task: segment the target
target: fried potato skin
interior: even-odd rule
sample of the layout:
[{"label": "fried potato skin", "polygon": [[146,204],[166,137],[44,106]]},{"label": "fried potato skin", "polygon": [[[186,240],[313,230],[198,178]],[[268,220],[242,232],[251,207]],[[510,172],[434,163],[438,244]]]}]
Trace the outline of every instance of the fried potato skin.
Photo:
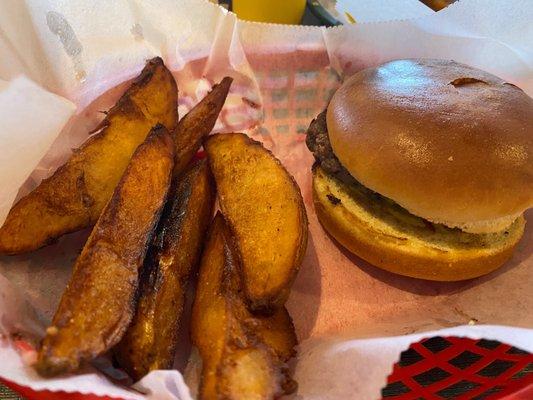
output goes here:
[{"label": "fried potato skin", "polygon": [[64,234],[82,229],[94,225],[126,168],[137,146],[143,142],[151,128],[159,122],[170,130],[174,129],[178,121],[177,106],[177,86],[170,72],[166,68],[159,57],[149,61],[142,72],[108,113],[106,117],[96,129],[100,131],[92,136],[79,148],[75,150],[67,162],[29,194],[21,199],[11,210],[4,224],[0,229],[0,254],[16,254],[35,250],[52,242]]},{"label": "fried potato skin", "polygon": [[285,302],[306,250],[308,233],[306,212],[298,185],[278,160],[259,143],[240,133],[210,135],[205,145],[211,168],[216,182],[220,207],[235,237],[241,258],[244,290],[251,310],[268,314],[281,307]]},{"label": "fried potato skin", "polygon": [[191,322],[191,338],[193,343],[199,350],[203,366],[199,399],[205,400],[218,399],[216,385],[218,364],[222,358],[225,345],[230,333],[229,316],[226,309],[226,303],[221,283],[224,277],[226,248],[223,234],[224,220],[218,213],[212,224],[201,260],[198,285],[193,306]]},{"label": "fried potato skin", "polygon": [[227,97],[233,79],[229,77],[225,77],[219,84],[216,84],[208,94],[180,120],[174,134],[174,139],[176,143],[176,162],[174,170],[174,176],[181,174],[186,168],[202,144],[206,136],[213,130],[214,126]]},{"label": "fried potato skin", "polygon": [[159,226],[157,236],[145,262],[145,273],[141,280],[140,293],[136,312],[132,322],[122,340],[114,351],[116,359],[131,377],[138,380],[154,369],[172,369],[178,338],[178,325],[183,309],[186,288],[190,274],[198,264],[205,234],[212,217],[215,198],[215,186],[206,160],[202,160],[180,177],[174,179],[175,188],[170,196]]},{"label": "fried potato skin", "polygon": [[[262,318],[253,316],[247,309],[240,289],[241,281],[231,235],[220,212],[213,222],[202,258],[195,301],[193,307],[191,326],[191,335],[193,343],[199,351],[202,362],[202,372],[199,393],[199,398],[204,400],[221,399],[274,399],[287,392],[283,389],[295,387],[288,376],[284,357],[277,356],[285,351],[284,345],[278,349],[270,348],[269,344],[282,342],[287,343],[295,340],[294,331],[291,324],[284,340],[262,340],[261,330],[267,328],[268,324],[263,325]],[[280,335],[285,326],[279,330]]]},{"label": "fried potato skin", "polygon": [[296,355],[295,346],[298,344],[294,326],[291,318],[286,308],[281,306],[272,316],[257,317],[252,320],[255,325],[254,329],[261,341],[266,344],[269,348],[273,349],[281,361],[286,362]]},{"label": "fried potato skin", "polygon": [[173,189],[168,203],[163,214],[162,222],[158,228],[158,234],[145,262],[145,270],[141,277],[140,293],[136,312],[131,324],[122,340],[114,351],[116,359],[132,378],[138,380],[152,370],[172,368],[177,342],[178,324],[183,308],[184,295],[189,275],[198,262],[206,230],[211,219],[215,198],[214,183],[206,161],[201,161],[196,167],[182,175],[205,138],[212,130],[223,106],[232,82],[232,78],[226,77],[218,84],[194,107],[179,122],[173,134],[176,145],[176,160],[174,170]]},{"label": "fried potato skin", "polygon": [[36,369],[42,376],[52,376],[60,373],[74,371],[84,362],[92,359],[108,350],[120,340],[132,318],[134,311],[139,269],[142,263],[165,202],[170,183],[174,160],[174,144],[165,127],[159,125],[153,129],[144,143],[139,146],[119,183],[92,232],[74,267],[73,273],[39,351]]}]

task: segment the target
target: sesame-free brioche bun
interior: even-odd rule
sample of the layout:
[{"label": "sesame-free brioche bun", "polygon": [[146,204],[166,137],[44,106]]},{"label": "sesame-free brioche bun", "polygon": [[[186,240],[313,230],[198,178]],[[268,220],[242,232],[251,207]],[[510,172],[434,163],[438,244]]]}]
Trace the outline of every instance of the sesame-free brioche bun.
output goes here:
[{"label": "sesame-free brioche bun", "polygon": [[533,100],[520,89],[489,73],[452,61],[442,60],[412,59],[394,61],[356,73],[344,83],[332,98],[327,111],[327,129],[334,153],[353,177],[368,188],[393,200],[414,214],[428,220],[474,233],[499,232],[511,225],[533,202]]},{"label": "sesame-free brioche bun", "polygon": [[510,258],[524,231],[525,222],[523,216],[518,217],[505,231],[495,233],[479,234],[468,233],[436,224],[431,224],[419,217],[413,215],[392,201],[380,196],[361,185],[353,184],[349,186],[316,166],[313,170],[313,196],[316,213],[322,225],[337,241],[349,250],[377,267],[399,274],[417,278],[440,281],[454,281],[474,278],[491,272],[499,267]]}]

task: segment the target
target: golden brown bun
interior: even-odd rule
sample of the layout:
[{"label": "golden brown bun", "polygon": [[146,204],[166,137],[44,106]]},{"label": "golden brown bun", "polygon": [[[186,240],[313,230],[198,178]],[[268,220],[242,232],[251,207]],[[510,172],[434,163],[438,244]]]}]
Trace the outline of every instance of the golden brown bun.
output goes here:
[{"label": "golden brown bun", "polygon": [[477,277],[488,273],[499,267],[510,258],[524,231],[525,221],[522,215],[504,232],[485,234],[473,234],[431,223],[413,215],[393,202],[372,192],[363,186],[355,184],[348,186],[324,172],[319,166],[313,170],[313,192],[315,208],[318,218],[326,230],[347,249],[374,265],[389,271],[403,275],[425,279],[441,281],[455,281]]},{"label": "golden brown bun", "polygon": [[[327,123],[330,140],[335,153],[346,169],[363,185],[395,201],[412,213],[430,220],[467,229],[479,222],[490,227],[492,220],[511,216],[512,221],[533,203],[533,100],[517,87],[483,71],[451,61],[439,60],[398,60],[359,72],[347,80],[334,96],[328,108]],[[495,231],[504,228],[496,221]]]}]

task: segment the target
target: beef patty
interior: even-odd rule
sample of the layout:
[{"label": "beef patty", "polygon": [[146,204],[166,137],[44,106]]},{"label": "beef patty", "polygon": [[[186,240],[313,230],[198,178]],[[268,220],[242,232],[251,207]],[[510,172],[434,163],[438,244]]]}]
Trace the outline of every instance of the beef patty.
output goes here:
[{"label": "beef patty", "polygon": [[[319,166],[328,174],[345,184],[346,194],[357,199],[358,204],[363,205],[370,213],[379,213],[381,219],[386,214],[388,220],[394,220],[403,226],[415,226],[427,236],[427,231],[444,233],[453,231],[457,234],[461,234],[462,242],[467,243],[471,241],[497,234],[475,234],[464,232],[456,228],[450,228],[442,224],[434,223],[412,214],[394,201],[373,191],[362,184],[354,178],[340,162],[334,153],[329,138],[326,120],[326,109],[311,122],[307,131],[306,144],[315,157],[315,166]],[[340,200],[333,197],[329,200],[336,204]]]},{"label": "beef patty", "polygon": [[326,114],[327,110],[323,110],[311,123],[307,131],[306,144],[308,148],[313,154],[315,158],[315,164],[319,165],[324,171],[340,180],[346,184],[351,185],[360,185],[342,165],[334,153],[330,142],[327,129]]}]

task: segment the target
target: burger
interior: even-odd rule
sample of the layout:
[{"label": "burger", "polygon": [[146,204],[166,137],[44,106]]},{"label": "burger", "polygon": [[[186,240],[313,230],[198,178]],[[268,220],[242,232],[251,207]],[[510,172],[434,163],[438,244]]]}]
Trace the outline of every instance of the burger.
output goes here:
[{"label": "burger", "polygon": [[408,59],[394,61],[358,72],[345,81],[332,98],[326,110],[313,120],[308,130],[306,142],[315,159],[313,170],[313,193],[316,212],[321,224],[341,245],[373,265],[398,274],[431,280],[452,281],[477,277],[493,271],[509,259],[524,233],[524,211],[533,205],[533,100],[517,87],[491,74],[469,66],[448,60]]}]

